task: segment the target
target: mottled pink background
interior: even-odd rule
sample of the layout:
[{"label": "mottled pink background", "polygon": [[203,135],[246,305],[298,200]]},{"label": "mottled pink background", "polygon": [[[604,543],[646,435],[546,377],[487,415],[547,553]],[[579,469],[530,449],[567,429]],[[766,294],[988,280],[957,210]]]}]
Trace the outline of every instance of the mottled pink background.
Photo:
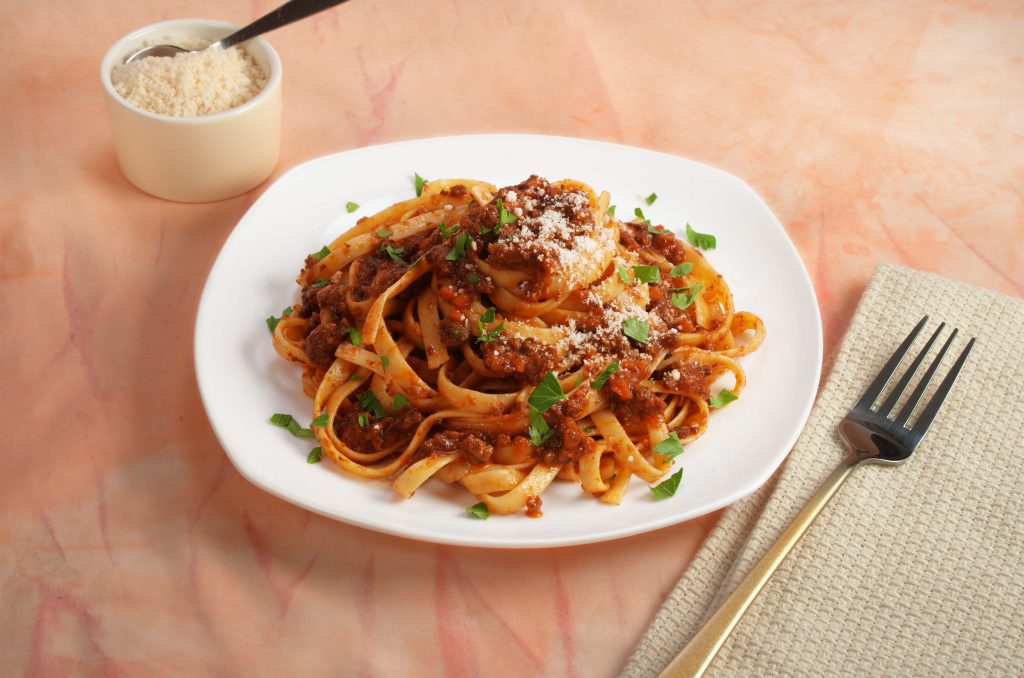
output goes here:
[{"label": "mottled pink background", "polygon": [[[3,353],[0,501],[0,675],[490,675],[611,676],[618,671],[716,516],[614,543],[549,551],[501,552],[441,547],[378,535],[312,515],[255,489],[234,472],[214,438],[199,402],[192,370],[192,321],[204,279],[222,241],[265,185],[237,199],[205,205],[172,204],[141,194],[123,179],[114,161],[97,72],[101,55],[117,37],[145,23],[193,15],[243,22],[272,8],[273,2],[43,2],[5,1],[0,44],[0,130],[0,310]],[[836,345],[875,263],[895,260],[1014,295],[1024,293],[1024,4],[1017,2],[691,2],[355,0],[269,37],[286,65],[284,147],[278,172],[314,156],[384,141],[469,132],[524,131],[588,137],[654,148],[719,166],[747,180],[771,205],[796,243],[814,279],[823,315],[827,353]]]}]

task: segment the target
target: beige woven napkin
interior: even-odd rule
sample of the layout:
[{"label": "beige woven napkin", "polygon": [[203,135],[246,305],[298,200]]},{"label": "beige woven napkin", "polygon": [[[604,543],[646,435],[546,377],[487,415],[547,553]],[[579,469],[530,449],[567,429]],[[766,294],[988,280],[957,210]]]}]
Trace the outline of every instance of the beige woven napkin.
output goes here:
[{"label": "beige woven napkin", "polygon": [[626,667],[626,677],[654,676],[661,671],[756,561],[845,454],[835,427],[901,340],[925,313],[932,317],[925,334],[941,319],[962,330],[943,365],[949,366],[970,335],[978,340],[957,384],[921,446],[902,467],[863,466],[856,470],[751,606],[708,671],[707,676],[960,676],[1024,675],[1024,343],[1024,302],[937,276],[885,264],[874,273],[803,432],[782,470],[760,491],[729,508],[663,606]]}]

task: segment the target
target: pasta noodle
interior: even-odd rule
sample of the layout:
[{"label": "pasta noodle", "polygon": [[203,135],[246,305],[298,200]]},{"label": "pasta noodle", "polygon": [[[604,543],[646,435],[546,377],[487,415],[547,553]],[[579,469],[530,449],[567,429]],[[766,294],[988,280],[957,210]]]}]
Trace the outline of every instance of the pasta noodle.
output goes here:
[{"label": "pasta noodle", "polygon": [[[313,415],[326,423],[313,429],[324,454],[349,473],[366,478],[390,478],[395,493],[408,498],[429,479],[461,484],[493,513],[540,515],[540,495],[556,479],[576,484],[605,503],[619,504],[633,475],[650,484],[666,477],[681,446],[704,434],[714,404],[741,394],[746,378],[737,359],[757,349],[766,336],[762,321],[750,312],[735,312],[729,287],[697,248],[639,217],[627,223],[614,218],[607,195],[571,179],[551,183],[536,176],[502,190],[482,181],[455,179],[426,182],[420,195],[364,219],[307,260],[297,280],[301,298],[273,328],[273,343],[280,356],[303,367],[303,389],[313,400]],[[712,384],[730,374],[731,388],[712,396]]]}]

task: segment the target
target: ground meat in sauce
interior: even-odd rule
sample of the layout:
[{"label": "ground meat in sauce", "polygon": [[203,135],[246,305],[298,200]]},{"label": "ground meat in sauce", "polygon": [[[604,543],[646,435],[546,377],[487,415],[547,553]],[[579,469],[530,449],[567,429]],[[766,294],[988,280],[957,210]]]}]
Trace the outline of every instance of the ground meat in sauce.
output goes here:
[{"label": "ground meat in sauce", "polygon": [[644,249],[653,249],[664,255],[673,264],[684,262],[686,255],[686,247],[675,235],[668,231],[660,235],[655,235],[649,232],[646,224],[633,224],[625,223],[620,232],[620,240],[627,249],[634,251],[640,251]]},{"label": "ground meat in sauce", "polygon": [[658,424],[664,414],[665,404],[661,397],[646,387],[637,385],[632,390],[631,398],[623,400],[613,396],[611,403],[612,410],[628,432],[645,431],[650,427]]},{"label": "ground meat in sauce", "polygon": [[426,440],[421,448],[420,452],[426,456],[437,454],[459,454],[471,464],[481,464],[488,463],[494,451],[494,446],[473,433],[447,430],[436,433]]},{"label": "ground meat in sauce", "polygon": [[[434,228],[400,240],[385,239],[376,250],[357,260],[353,265],[357,266],[356,279],[364,281],[352,289],[352,298],[358,302],[376,298],[399,279],[418,258],[440,243],[440,233]],[[394,250],[401,250],[400,261],[394,259],[385,251],[384,246],[389,246]]]},{"label": "ground meat in sauce", "polygon": [[540,518],[543,514],[541,510],[542,504],[542,500],[540,496],[536,495],[528,495],[526,499],[526,515],[531,518]]},{"label": "ground meat in sauce", "polygon": [[710,379],[712,372],[711,366],[692,360],[684,360],[676,363],[662,375],[663,382],[671,388],[678,389],[694,395],[707,401],[710,397]]},{"label": "ground meat in sauce", "polygon": [[[655,313],[665,321],[667,325],[685,333],[693,332],[696,327],[693,317],[693,304],[687,310],[681,310],[672,303],[671,298],[672,291],[670,283],[664,280],[649,286],[651,304],[650,311]],[[673,345],[665,347],[671,349]]]},{"label": "ground meat in sauce", "polygon": [[544,442],[539,451],[541,461],[548,464],[563,464],[576,461],[580,457],[593,449],[595,444],[591,437],[583,433],[576,421],[586,407],[588,400],[587,389],[575,389],[567,399],[556,403],[543,417],[552,431],[550,438]]},{"label": "ground meat in sauce", "polygon": [[503,376],[511,376],[521,383],[537,384],[547,372],[553,370],[558,360],[558,353],[555,347],[545,344],[533,338],[523,338],[502,334],[496,342],[481,343],[484,362],[487,368]]},{"label": "ground meat in sauce", "polygon": [[[410,438],[424,417],[420,412],[410,407],[405,408],[393,415],[377,418],[355,407],[351,407],[344,411],[339,411],[334,420],[334,430],[339,439],[352,449],[364,453],[376,452]],[[360,415],[366,415],[370,423],[365,427],[361,427],[358,422]]]},{"label": "ground meat in sauce", "polygon": [[443,319],[440,324],[440,334],[442,343],[449,348],[459,347],[466,339],[469,335],[468,325],[464,318],[461,322],[451,319]]},{"label": "ground meat in sauce", "polygon": [[303,341],[306,354],[312,363],[325,370],[329,369],[335,360],[335,353],[338,347],[345,338],[349,336],[349,325],[336,323],[320,324],[318,318],[314,318],[311,329]]}]

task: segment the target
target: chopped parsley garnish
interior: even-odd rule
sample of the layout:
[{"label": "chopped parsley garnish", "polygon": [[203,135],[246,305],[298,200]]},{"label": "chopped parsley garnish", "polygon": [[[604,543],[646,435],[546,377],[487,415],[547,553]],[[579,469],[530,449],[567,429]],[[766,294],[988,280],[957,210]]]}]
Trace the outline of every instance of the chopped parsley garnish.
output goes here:
[{"label": "chopped parsley garnish", "polygon": [[291,316],[291,315],[293,311],[293,306],[289,306],[282,310],[282,318]]},{"label": "chopped parsley garnish", "polygon": [[358,425],[362,428],[366,428],[369,424],[369,418],[367,414],[363,413],[358,415],[357,420]]},{"label": "chopped parsley garnish", "polygon": [[476,504],[466,508],[466,511],[469,516],[476,519],[485,520],[489,517],[489,510],[486,504],[482,502]]},{"label": "chopped parsley garnish", "polygon": [[466,255],[467,246],[471,240],[470,234],[466,233],[461,233],[455,237],[453,246],[449,253],[444,256],[445,260],[450,261],[455,261],[464,258]]},{"label": "chopped parsley garnish", "polygon": [[681,277],[689,274],[692,270],[693,264],[689,262],[684,262],[674,266],[670,271],[670,277]]},{"label": "chopped parsley garnish", "polygon": [[346,209],[348,213],[352,213],[359,209],[360,205],[354,202],[350,201],[346,203]]},{"label": "chopped parsley garnish", "polygon": [[727,389],[722,389],[719,393],[711,397],[709,401],[709,405],[711,408],[720,409],[739,398],[737,395]]},{"label": "chopped parsley garnish", "polygon": [[656,200],[657,198],[657,194],[655,193],[651,193],[650,195],[645,198],[645,201],[648,206],[652,205]]},{"label": "chopped parsley garnish", "polygon": [[380,358],[382,369],[382,370],[387,368],[390,363],[390,361],[388,357],[384,355],[381,355]]},{"label": "chopped parsley garnish", "polygon": [[617,274],[624,284],[630,284],[631,280],[630,279],[629,269],[625,266],[619,266],[617,269]]},{"label": "chopped parsley garnish", "polygon": [[686,233],[689,243],[694,246],[704,250],[711,250],[716,248],[717,241],[715,235],[700,233],[694,230],[688,222],[686,225]]},{"label": "chopped parsley garnish", "polygon": [[307,457],[307,464],[315,464],[321,461],[322,457],[322,448],[318,446],[311,450]]},{"label": "chopped parsley garnish", "polygon": [[647,232],[657,236],[660,235],[667,235],[668,231],[661,226],[653,226],[647,221]]},{"label": "chopped parsley garnish", "polygon": [[650,220],[646,218],[641,208],[637,207],[634,211],[634,215],[639,219],[645,224],[648,225],[648,230],[650,230]]},{"label": "chopped parsley garnish", "polygon": [[270,316],[266,318],[266,323],[271,333],[273,334],[280,319],[274,316]]},{"label": "chopped parsley garnish", "polygon": [[614,218],[615,215],[616,205],[610,205],[606,211],[606,214]]},{"label": "chopped parsley garnish", "polygon": [[438,228],[441,233],[442,237],[447,240],[457,233],[461,230],[461,226],[457,225],[451,228],[450,228],[443,222],[438,224]]},{"label": "chopped parsley garnish", "polygon": [[498,208],[498,223],[495,232],[500,231],[500,226],[509,225],[516,221],[516,217],[514,213],[510,212],[506,209],[502,200],[499,198],[495,200]]},{"label": "chopped parsley garnish", "polygon": [[593,434],[595,432],[595,428],[591,426],[589,426],[583,429],[583,433],[589,435]]},{"label": "chopped parsley garnish", "polygon": [[357,382],[362,381],[362,377],[358,374],[352,374],[349,379],[348,381],[350,381]]},{"label": "chopped parsley garnish", "polygon": [[361,333],[356,327],[351,327],[347,329],[351,343],[356,346],[362,346],[361,337]]},{"label": "chopped parsley garnish", "polygon": [[558,401],[567,399],[566,395],[563,391],[560,383],[552,371],[548,371],[528,398],[528,403],[535,408],[541,413],[545,412]]},{"label": "chopped parsley garnish", "polygon": [[385,245],[381,249],[388,254],[391,259],[397,263],[406,264],[405,260],[400,256],[405,252],[404,247],[395,248],[390,245]]},{"label": "chopped parsley garnish", "polygon": [[554,430],[550,428],[537,408],[531,405],[528,410],[529,424],[527,431],[532,445],[536,447],[540,447],[554,434]]},{"label": "chopped parsley garnish", "polygon": [[414,173],[414,180],[416,195],[418,197],[422,196],[423,187],[427,181],[421,176],[417,173]]},{"label": "chopped parsley garnish", "polygon": [[649,327],[647,323],[637,318],[628,318],[623,323],[623,332],[629,337],[643,344],[647,344],[649,339]]},{"label": "chopped parsley garnish", "polygon": [[320,250],[310,255],[315,261],[319,261],[327,256],[332,252],[328,246],[324,245]]},{"label": "chopped parsley garnish", "polygon": [[661,278],[659,269],[657,266],[645,265],[634,265],[633,268],[634,274],[637,280],[642,283],[653,283],[659,281]]},{"label": "chopped parsley garnish", "polygon": [[591,386],[594,389],[600,389],[607,381],[610,376],[619,370],[619,364],[616,362],[612,362],[599,373],[592,381]]},{"label": "chopped parsley garnish", "polygon": [[684,310],[693,304],[704,283],[700,282],[692,286],[679,288],[675,288],[671,295],[671,303],[679,309]]},{"label": "chopped parsley garnish", "polygon": [[357,400],[364,410],[371,412],[375,417],[384,417],[386,413],[385,409],[376,396],[371,390],[365,390],[357,396]]},{"label": "chopped parsley garnish", "polygon": [[311,422],[310,427],[323,427],[327,426],[328,422],[329,415],[325,412],[318,416]]},{"label": "chopped parsley garnish", "polygon": [[681,469],[658,485],[649,487],[650,490],[658,500],[672,497],[676,492],[680,483],[681,477],[683,473],[683,469]]},{"label": "chopped parsley garnish", "polygon": [[376,235],[381,238],[389,238],[392,234],[391,230],[381,228],[376,231]]},{"label": "chopped parsley garnish", "polygon": [[672,459],[683,452],[683,447],[676,432],[671,432],[668,438],[663,440],[653,447],[654,452],[668,459]]},{"label": "chopped parsley garnish", "polygon": [[313,431],[310,429],[302,428],[294,418],[290,414],[274,413],[269,421],[273,425],[285,428],[295,437],[306,438],[313,437]]},{"label": "chopped parsley garnish", "polygon": [[475,272],[470,272],[467,276],[467,281],[472,284],[478,283],[480,279],[479,275]]},{"label": "chopped parsley garnish", "polygon": [[478,318],[477,323],[479,334],[477,341],[479,343],[487,343],[496,341],[504,326],[505,322],[503,320],[494,330],[489,330],[483,325],[486,323],[493,323],[496,318],[494,307],[490,307],[482,314]]},{"label": "chopped parsley garnish", "polygon": [[322,278],[316,280],[309,285],[313,288],[320,288],[324,287],[330,283],[330,280]]},{"label": "chopped parsley garnish", "polygon": [[409,406],[410,402],[403,394],[400,393],[395,395],[392,402],[392,411],[396,411]]}]

